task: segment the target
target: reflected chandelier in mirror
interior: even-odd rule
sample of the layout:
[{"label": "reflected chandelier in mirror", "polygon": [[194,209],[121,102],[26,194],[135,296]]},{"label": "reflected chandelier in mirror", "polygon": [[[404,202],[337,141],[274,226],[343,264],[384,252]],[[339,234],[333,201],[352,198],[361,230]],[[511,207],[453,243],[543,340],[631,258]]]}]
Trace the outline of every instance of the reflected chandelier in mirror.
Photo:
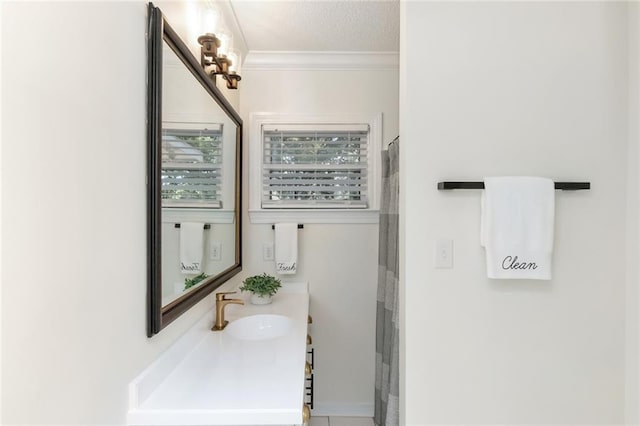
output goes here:
[{"label": "reflected chandelier in mirror", "polygon": [[170,26],[159,9],[149,3],[148,86],[148,313],[147,335],[151,337],[207,295],[241,270],[240,211],[242,120],[201,67],[186,46]]}]

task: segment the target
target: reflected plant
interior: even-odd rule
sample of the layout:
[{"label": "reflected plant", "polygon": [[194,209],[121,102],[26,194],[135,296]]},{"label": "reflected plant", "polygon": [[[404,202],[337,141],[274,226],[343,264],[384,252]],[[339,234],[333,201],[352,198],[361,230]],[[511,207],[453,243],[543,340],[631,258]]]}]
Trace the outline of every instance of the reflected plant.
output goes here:
[{"label": "reflected plant", "polygon": [[185,285],[184,290],[186,290],[194,286],[209,276],[204,273],[202,273],[192,278],[185,278]]}]

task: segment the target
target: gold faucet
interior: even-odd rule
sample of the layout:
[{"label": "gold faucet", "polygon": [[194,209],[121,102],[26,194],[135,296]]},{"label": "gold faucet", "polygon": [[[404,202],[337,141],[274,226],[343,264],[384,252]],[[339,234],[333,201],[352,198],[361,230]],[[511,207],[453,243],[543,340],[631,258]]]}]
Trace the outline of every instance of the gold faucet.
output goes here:
[{"label": "gold faucet", "polygon": [[224,297],[228,294],[234,294],[237,292],[221,292],[216,294],[216,315],[215,324],[212,329],[212,331],[216,331],[223,330],[228,323],[228,321],[224,320],[224,309],[226,305],[231,304],[239,304],[243,305],[244,301],[240,299],[227,299]]}]

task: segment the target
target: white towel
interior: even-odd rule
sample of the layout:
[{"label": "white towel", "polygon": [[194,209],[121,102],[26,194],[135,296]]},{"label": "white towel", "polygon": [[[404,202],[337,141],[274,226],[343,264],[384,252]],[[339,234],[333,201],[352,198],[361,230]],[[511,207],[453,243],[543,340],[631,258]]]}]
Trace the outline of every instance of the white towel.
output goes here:
[{"label": "white towel", "polygon": [[297,254],[298,244],[297,223],[279,223],[275,225],[275,252],[276,272],[279,274],[295,274],[297,266]]},{"label": "white towel", "polygon": [[180,228],[180,262],[181,272],[184,274],[199,274],[202,268],[201,266],[203,251],[203,243],[204,223],[182,222]]},{"label": "white towel", "polygon": [[551,280],[551,274],[554,228],[554,203],[555,197],[554,182],[550,179],[535,177],[493,177],[484,179],[485,189],[482,196],[481,213],[481,244],[486,250],[487,273],[489,278],[502,279],[528,279]]}]

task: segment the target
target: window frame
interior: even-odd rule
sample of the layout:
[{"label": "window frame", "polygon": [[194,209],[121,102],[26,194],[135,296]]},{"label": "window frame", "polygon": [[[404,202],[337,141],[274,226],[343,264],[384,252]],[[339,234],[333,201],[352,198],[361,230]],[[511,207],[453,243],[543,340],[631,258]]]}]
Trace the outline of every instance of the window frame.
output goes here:
[{"label": "window frame", "polygon": [[[249,136],[249,216],[251,223],[273,223],[291,221],[303,223],[379,223],[380,161],[380,154],[382,147],[382,113],[371,114],[303,114],[259,113],[251,113],[250,117]],[[263,138],[262,129],[263,125],[328,125],[332,124],[341,125],[369,125],[369,132],[367,156],[367,172],[368,176],[367,189],[368,207],[355,209],[345,208],[262,208],[263,150]]]}]

